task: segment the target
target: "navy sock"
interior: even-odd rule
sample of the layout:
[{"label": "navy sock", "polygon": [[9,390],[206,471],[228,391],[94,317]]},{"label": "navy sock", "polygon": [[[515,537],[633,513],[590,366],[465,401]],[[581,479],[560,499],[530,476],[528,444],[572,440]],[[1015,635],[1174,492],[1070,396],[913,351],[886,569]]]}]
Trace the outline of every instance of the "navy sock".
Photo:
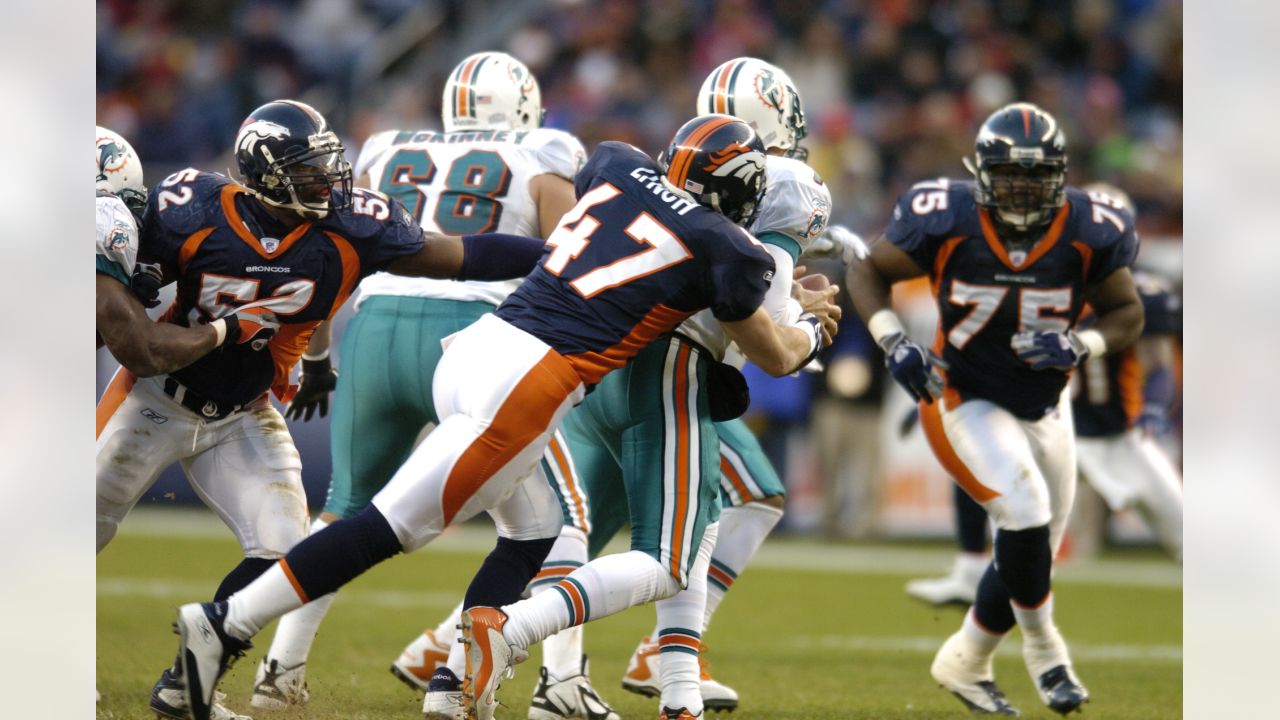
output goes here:
[{"label": "navy sock", "polygon": [[525,541],[520,541],[499,537],[495,547],[487,557],[469,585],[464,600],[464,608],[479,606],[499,607],[519,600],[525,588],[537,573],[554,544],[556,537]]},{"label": "navy sock", "polygon": [[984,508],[965,492],[957,483],[953,488],[958,540],[959,547],[963,552],[980,554],[985,552],[987,545],[987,514]]},{"label": "navy sock", "polygon": [[308,601],[315,599],[334,591],[375,565],[401,552],[403,547],[391,527],[375,506],[371,505],[353,517],[339,520],[303,540],[286,555],[284,562]]},{"label": "navy sock", "polygon": [[1001,530],[997,533],[995,543],[995,561],[1005,586],[1012,600],[1024,607],[1034,607],[1039,605],[1050,591],[1052,560],[1048,525],[1039,527],[1016,531]]},{"label": "navy sock", "polygon": [[277,561],[273,559],[263,558],[245,558],[226,575],[217,589],[213,599],[215,603],[226,599],[253,581]]},{"label": "navy sock", "polygon": [[992,633],[1002,634],[1007,632],[1015,625],[1016,620],[1011,607],[1009,593],[994,563],[988,566],[977,588],[974,609],[975,620]]}]

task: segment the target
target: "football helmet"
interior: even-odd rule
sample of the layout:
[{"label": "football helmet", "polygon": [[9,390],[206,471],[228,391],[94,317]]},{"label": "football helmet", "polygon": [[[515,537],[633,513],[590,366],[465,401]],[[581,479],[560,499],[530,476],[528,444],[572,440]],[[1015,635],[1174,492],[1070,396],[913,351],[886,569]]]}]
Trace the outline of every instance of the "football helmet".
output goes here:
[{"label": "football helmet", "polygon": [[528,130],[541,127],[545,116],[537,80],[525,65],[508,54],[499,52],[481,52],[469,56],[455,67],[445,85],[442,103],[443,126],[446,132],[477,130]]},{"label": "football helmet", "polygon": [[743,120],[726,115],[710,114],[699,116],[685,123],[675,134],[660,159],[667,180],[676,188],[691,195],[697,202],[722,214],[743,227],[748,227],[754,219],[765,191],[765,147],[757,132]]},{"label": "football helmet", "polygon": [[990,210],[1001,225],[1017,234],[1023,234],[1049,223],[1057,210],[1065,203],[1067,159],[1065,135],[1054,117],[1034,104],[1019,101],[998,109],[983,122],[976,139],[974,159],[964,158],[964,164],[977,180],[976,202]]},{"label": "football helmet", "polygon": [[323,116],[309,105],[293,100],[278,100],[263,105],[252,112],[242,124],[236,138],[235,155],[241,179],[252,194],[271,206],[293,210],[305,218],[323,219],[330,211],[348,208],[352,195],[352,170],[344,155],[344,147]]},{"label": "football helmet", "polygon": [[728,61],[719,66],[707,77],[698,93],[697,110],[698,114],[720,113],[738,117],[755,128],[766,148],[784,150],[786,156],[804,160],[808,153],[799,146],[799,141],[808,135],[800,97],[795,85],[787,74],[776,66],[755,58],[743,57]]},{"label": "football helmet", "polygon": [[144,173],[140,160],[130,144],[121,135],[97,125],[95,154],[96,170],[96,190],[109,192],[120,198],[135,215],[140,216],[146,203],[147,189],[144,184]]}]

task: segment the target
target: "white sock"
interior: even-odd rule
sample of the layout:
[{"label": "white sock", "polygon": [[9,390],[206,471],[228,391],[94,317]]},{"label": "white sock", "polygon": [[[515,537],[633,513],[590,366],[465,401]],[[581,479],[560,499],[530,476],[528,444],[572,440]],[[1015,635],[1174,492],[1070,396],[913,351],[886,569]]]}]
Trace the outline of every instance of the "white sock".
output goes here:
[{"label": "white sock", "polygon": [[[335,599],[336,593],[330,593],[284,615],[280,620],[267,657],[276,660],[285,668],[291,668],[305,663],[319,627]],[[329,524],[318,518],[311,523],[309,534],[315,534]]]},{"label": "white sock", "polygon": [[[450,645],[450,650],[448,659],[446,665],[454,674],[457,678],[461,679],[465,678],[466,660],[465,646],[457,640],[458,631],[455,627],[452,633],[453,640]],[[461,604],[459,606],[459,618],[460,620]]]},{"label": "white sock", "polygon": [[563,629],[614,614],[630,607],[670,596],[679,590],[678,584],[655,559],[639,550],[596,558],[554,585],[555,592],[543,592],[528,599],[500,608],[510,617],[504,628],[505,639],[518,647],[526,648]]},{"label": "white sock", "polygon": [[251,583],[228,598],[228,612],[224,627],[229,634],[242,640],[250,640],[267,624],[288,612],[303,606],[303,601],[293,584],[286,575],[281,564],[277,562]]},{"label": "white sock", "polygon": [[783,516],[783,510],[758,502],[750,502],[741,506],[724,508],[719,523],[719,537],[712,555],[708,575],[709,580],[702,629],[704,633],[724,596],[769,534]]},{"label": "white sock", "polygon": [[459,632],[458,627],[460,623],[460,618],[463,608],[463,600],[459,602],[452,611],[433,631],[436,641],[450,647],[461,644],[457,642]]},{"label": "white sock", "polygon": [[998,634],[994,633],[977,622],[972,607],[965,615],[962,627],[962,631],[975,652],[982,658],[990,658],[995,652],[1008,633]]},{"label": "white sock", "polygon": [[700,686],[700,669],[698,658],[702,637],[697,625],[704,616],[708,585],[707,571],[713,549],[717,543],[718,523],[712,523],[706,530],[689,574],[689,586],[669,598],[658,601],[656,605],[659,633],[656,637],[660,647],[661,706],[674,709],[686,708],[695,716],[701,714],[703,707]]},{"label": "white sock", "polygon": [[[543,564],[541,571],[530,584],[531,594],[536,595],[547,591],[558,581],[586,563],[588,559],[587,539],[582,531],[571,526],[565,526]],[[573,626],[548,637],[542,643],[542,664],[553,678],[563,680],[582,673],[583,633],[581,626]]]},{"label": "white sock", "polygon": [[1024,648],[1024,659],[1033,678],[1038,678],[1040,674],[1062,664],[1071,665],[1066,644],[1053,620],[1053,596],[1051,592],[1039,606],[1032,608],[1025,608],[1014,602],[1010,602],[1014,615],[1023,636]]}]

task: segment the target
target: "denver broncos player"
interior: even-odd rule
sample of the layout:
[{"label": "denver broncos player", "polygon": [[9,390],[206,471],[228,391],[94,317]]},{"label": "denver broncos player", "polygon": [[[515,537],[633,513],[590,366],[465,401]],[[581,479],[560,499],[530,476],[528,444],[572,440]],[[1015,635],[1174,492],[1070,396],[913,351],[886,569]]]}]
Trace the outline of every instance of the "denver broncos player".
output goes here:
[{"label": "denver broncos player", "polygon": [[[443,92],[443,132],[391,130],[374,134],[365,142],[353,169],[359,185],[370,186],[402,202],[423,229],[455,237],[491,230],[546,238],[576,201],[571,179],[585,161],[585,150],[573,135],[541,126],[544,114],[536,77],[517,59],[500,52],[482,52],[463,59],[450,75]],[[331,428],[332,477],[323,511],[309,532],[363,510],[407,458],[425,424],[439,422],[430,386],[445,339],[496,308],[519,283],[441,280],[405,277],[380,271],[360,282],[355,314],[342,339],[343,372],[337,376]],[[312,640],[334,596],[326,596],[282,618],[270,653],[260,664],[252,705],[275,710],[305,700],[304,665]],[[323,417],[335,373],[329,361],[327,324],[318,329],[303,357],[302,386],[284,416],[310,418],[316,408]],[[450,653],[432,634],[414,659],[398,659],[392,669],[398,676],[424,691],[436,665],[422,659]],[[458,674],[463,662],[460,646],[456,648]],[[528,489],[551,492],[531,482]]]},{"label": "denver broncos player", "polygon": [[[338,139],[319,112],[300,102],[276,101],[256,109],[244,122],[235,141],[236,161],[245,184],[190,168],[175,173],[153,189],[146,209],[134,289],[151,300],[161,283],[177,280],[177,297],[163,319],[182,326],[211,325],[222,348],[171,374],[136,381],[131,375],[117,376],[98,409],[107,420],[99,435],[97,462],[99,550],[111,539],[119,522],[165,467],[178,460],[199,494],[229,524],[246,557],[225,579],[215,596],[224,597],[248,582],[304,536],[308,517],[297,452],[282,419],[266,397],[268,389],[283,401],[290,397],[289,373],[316,325],[334,314],[362,277],[380,269],[409,274],[497,279],[525,274],[540,253],[540,244],[521,237],[494,235],[451,238],[424,232],[398,202],[371,191],[351,191],[351,172]],[[160,715],[182,718],[189,712],[178,691],[181,675],[169,669],[157,684],[150,705]],[[238,320],[234,326],[219,322],[230,315]],[[227,345],[224,333],[239,338]]]},{"label": "denver broncos player", "polygon": [[[994,682],[992,662],[996,648],[1015,623],[1022,629],[1024,660],[1042,700],[1055,712],[1070,713],[1089,698],[1074,673],[1065,642],[1055,625],[1049,575],[1074,495],[1075,451],[1070,408],[1064,389],[1070,372],[1087,359],[1122,350],[1140,335],[1144,317],[1129,268],[1138,248],[1131,215],[1113,202],[1066,187],[1066,139],[1054,117],[1033,104],[1017,102],[997,110],[980,126],[973,161],[965,160],[976,181],[937,180],[917,184],[899,199],[890,224],[864,261],[850,269],[848,280],[855,306],[886,355],[893,378],[920,401],[921,422],[935,454],[958,483],[985,508],[995,525],[994,560],[978,586],[977,599],[959,631],[947,640],[931,665],[934,679],[978,712],[1016,714]],[[887,303],[892,282],[929,275],[941,317],[932,355],[906,339],[900,322]],[[1074,328],[1087,301],[1097,314],[1097,323],[1087,331]]]},{"label": "denver broncos player", "polygon": [[[793,327],[777,327],[760,307],[774,270],[772,259],[736,223],[751,217],[763,191],[764,150],[756,134],[743,122],[720,115],[692,119],[675,136],[664,168],[630,145],[604,142],[574,181],[579,201],[553,232],[541,263],[501,306],[451,338],[432,382],[441,422],[366,509],[300,542],[284,560],[226,602],[186,605],[179,612],[180,651],[188,695],[197,720],[205,720],[217,680],[228,663],[269,620],[335,589],[382,560],[429,543],[449,524],[488,508],[504,538],[520,538],[533,527],[528,518],[505,518],[500,506],[532,472],[564,414],[607,375],[696,311],[710,306],[748,356],[775,375],[791,372],[816,354],[834,321],[824,313],[802,316]],[[463,615],[463,638],[469,642],[464,698],[469,716],[492,717],[498,680],[531,642],[583,620],[586,597],[596,618],[677,592],[679,586],[664,567],[645,553],[633,552],[594,561],[564,580],[571,587],[585,588],[576,605],[565,605],[562,592],[544,592],[530,600],[542,609],[508,616],[493,607],[473,607]],[[529,554],[474,581],[468,594],[500,603],[517,599],[544,559]],[[695,529],[696,518],[710,508],[686,494],[679,503],[685,525],[680,562],[687,562],[703,544]],[[708,435],[686,430],[684,448],[702,447]],[[501,638],[504,625],[520,633],[512,645]],[[560,509],[553,499],[543,511],[559,517]],[[688,345],[679,351],[687,363],[695,351]],[[686,381],[705,379],[705,366]]]},{"label": "denver broncos player", "polygon": [[99,126],[96,130],[95,154],[96,168],[96,330],[98,347],[105,346],[127,371],[139,377],[146,377],[179,369],[215,348],[218,335],[213,327],[185,328],[170,324],[152,322],[137,299],[129,290],[138,252],[138,226],[146,201],[143,166],[131,145],[117,133]]}]

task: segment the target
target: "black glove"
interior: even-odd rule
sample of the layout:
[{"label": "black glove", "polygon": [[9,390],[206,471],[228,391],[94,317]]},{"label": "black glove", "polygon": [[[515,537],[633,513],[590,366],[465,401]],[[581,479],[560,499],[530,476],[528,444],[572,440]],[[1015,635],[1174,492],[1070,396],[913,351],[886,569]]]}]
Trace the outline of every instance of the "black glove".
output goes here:
[{"label": "black glove", "polygon": [[302,359],[302,373],[299,388],[283,414],[288,419],[309,421],[317,410],[320,418],[327,415],[329,393],[335,389],[338,375],[327,354],[323,359],[313,360]]},{"label": "black glove", "polygon": [[158,296],[160,288],[164,285],[163,272],[159,263],[152,264],[137,262],[131,278],[130,286],[133,293],[147,309],[157,307],[160,303]]},{"label": "black glove", "polygon": [[222,318],[226,324],[226,334],[220,347],[229,348],[238,345],[246,345],[254,351],[260,351],[267,347],[271,339],[280,327],[279,320],[273,312],[262,307],[242,308]]}]

